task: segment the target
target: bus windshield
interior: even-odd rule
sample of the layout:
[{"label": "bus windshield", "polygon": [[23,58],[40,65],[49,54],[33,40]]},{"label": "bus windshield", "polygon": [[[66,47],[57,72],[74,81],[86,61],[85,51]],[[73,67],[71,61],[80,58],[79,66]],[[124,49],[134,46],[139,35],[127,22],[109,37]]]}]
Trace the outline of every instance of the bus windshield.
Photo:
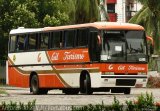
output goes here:
[{"label": "bus windshield", "polygon": [[126,31],[122,30],[124,31],[103,31],[103,35],[102,40],[103,40],[102,45],[102,49],[100,59],[101,57],[101,61],[116,62],[147,62],[147,47],[145,38],[145,34],[144,31]]}]

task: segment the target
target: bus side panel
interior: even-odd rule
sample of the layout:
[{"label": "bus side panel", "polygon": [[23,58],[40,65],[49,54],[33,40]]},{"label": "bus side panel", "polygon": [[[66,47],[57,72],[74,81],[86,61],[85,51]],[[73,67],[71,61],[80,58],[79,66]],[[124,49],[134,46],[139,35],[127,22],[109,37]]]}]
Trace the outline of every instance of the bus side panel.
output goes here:
[{"label": "bus side panel", "polygon": [[59,77],[55,74],[49,74],[51,75],[47,74],[41,74],[43,75],[38,75],[40,87],[43,88],[64,88],[65,86],[65,85]]},{"label": "bus side panel", "polygon": [[29,75],[20,73],[15,67],[8,67],[8,85],[20,87],[24,87],[25,88],[29,87]]},{"label": "bus side panel", "polygon": [[[67,88],[72,88],[70,87],[75,88],[79,88],[80,86],[79,82],[80,84],[79,79],[80,81],[80,73],[74,73],[70,72],[72,73],[61,73],[60,75],[63,79],[65,82],[65,86],[66,84]],[[75,68],[75,70],[76,70],[76,69]]]},{"label": "bus side panel", "polygon": [[91,85],[92,88],[97,88],[101,87],[101,72],[93,72],[95,73],[90,73]]},{"label": "bus side panel", "polygon": [[64,50],[58,50],[52,51],[52,50],[47,52],[49,59],[50,62],[53,63],[75,63],[86,62],[90,62],[89,56],[88,52],[89,53],[87,48],[83,49],[79,49],[69,50],[70,49],[66,50],[68,49]]}]

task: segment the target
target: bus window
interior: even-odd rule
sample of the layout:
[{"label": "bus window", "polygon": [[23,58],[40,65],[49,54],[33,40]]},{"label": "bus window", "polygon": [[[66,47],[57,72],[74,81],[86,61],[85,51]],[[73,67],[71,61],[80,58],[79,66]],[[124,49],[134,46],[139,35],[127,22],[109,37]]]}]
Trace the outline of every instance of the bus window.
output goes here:
[{"label": "bus window", "polygon": [[98,36],[98,32],[94,31],[96,32],[90,32],[90,50],[89,48],[90,52],[90,56],[92,61],[99,61],[100,59],[100,52],[101,50],[99,46],[101,45],[99,44],[100,40],[99,37],[101,36]]},{"label": "bus window", "polygon": [[79,29],[77,32],[77,46],[79,47],[83,47],[88,45],[88,29]]},{"label": "bus window", "polygon": [[64,47],[68,48],[69,47],[74,47],[75,37],[75,30],[68,30],[70,31],[65,31],[64,40]]},{"label": "bus window", "polygon": [[24,42],[25,38],[24,35],[17,35],[16,50],[17,51],[23,51],[24,49]]},{"label": "bus window", "polygon": [[16,36],[11,36],[10,39],[10,49],[9,47],[10,52],[14,52],[15,51],[16,41]]},{"label": "bus window", "polygon": [[48,43],[49,37],[49,33],[42,33],[40,39],[40,49],[48,49]]},{"label": "bus window", "polygon": [[55,32],[52,32],[51,41],[51,48],[61,48],[62,46],[62,39],[61,32],[59,31]]},{"label": "bus window", "polygon": [[145,41],[144,37],[145,39],[145,35],[144,31],[126,31],[126,38],[128,45],[127,43],[128,47],[128,53],[131,54],[138,53],[142,53],[146,54],[146,46]]},{"label": "bus window", "polygon": [[30,34],[29,37],[29,49],[31,50],[35,50],[36,48],[36,44],[37,46],[36,41],[37,39],[36,34]]},{"label": "bus window", "polygon": [[25,35],[24,42],[24,49],[27,50],[28,48],[29,41],[28,36],[29,35]]}]

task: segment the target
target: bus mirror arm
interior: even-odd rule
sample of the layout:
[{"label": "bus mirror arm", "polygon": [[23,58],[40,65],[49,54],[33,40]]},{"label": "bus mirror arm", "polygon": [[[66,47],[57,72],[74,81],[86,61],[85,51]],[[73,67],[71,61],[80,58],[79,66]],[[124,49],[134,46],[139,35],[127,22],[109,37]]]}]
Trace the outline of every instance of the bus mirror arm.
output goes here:
[{"label": "bus mirror arm", "polygon": [[154,52],[154,48],[152,44],[150,44],[150,54],[152,55]]},{"label": "bus mirror arm", "polygon": [[150,47],[148,47],[150,55],[152,55],[154,52],[154,42],[152,37],[148,36],[146,36],[148,42],[150,42],[148,46]]}]

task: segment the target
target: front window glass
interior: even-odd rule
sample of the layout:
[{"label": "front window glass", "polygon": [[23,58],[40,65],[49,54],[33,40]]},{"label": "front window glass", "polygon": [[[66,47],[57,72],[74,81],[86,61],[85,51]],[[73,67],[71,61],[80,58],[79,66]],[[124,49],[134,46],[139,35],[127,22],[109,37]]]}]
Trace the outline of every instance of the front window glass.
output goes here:
[{"label": "front window glass", "polygon": [[116,30],[112,30],[114,31],[103,31],[102,43],[101,60],[101,61],[114,62],[145,62],[147,61],[147,57],[145,35],[144,31],[126,31],[124,30],[120,31]]},{"label": "front window glass", "polygon": [[106,31],[104,32],[103,41],[103,45],[101,59],[102,60],[113,61],[111,60],[118,61],[124,61],[125,59],[125,54],[126,50],[124,33],[123,31]]},{"label": "front window glass", "polygon": [[126,34],[127,45],[128,51],[127,53],[131,54],[138,53],[146,53],[145,50],[146,52],[145,48],[146,49],[145,45],[144,36],[144,32],[140,31],[127,31]]},{"label": "front window glass", "polygon": [[145,62],[147,58],[146,55],[146,51],[147,47],[146,49],[145,35],[144,31],[126,31],[127,51],[127,61],[131,62],[135,61],[140,62]]}]

